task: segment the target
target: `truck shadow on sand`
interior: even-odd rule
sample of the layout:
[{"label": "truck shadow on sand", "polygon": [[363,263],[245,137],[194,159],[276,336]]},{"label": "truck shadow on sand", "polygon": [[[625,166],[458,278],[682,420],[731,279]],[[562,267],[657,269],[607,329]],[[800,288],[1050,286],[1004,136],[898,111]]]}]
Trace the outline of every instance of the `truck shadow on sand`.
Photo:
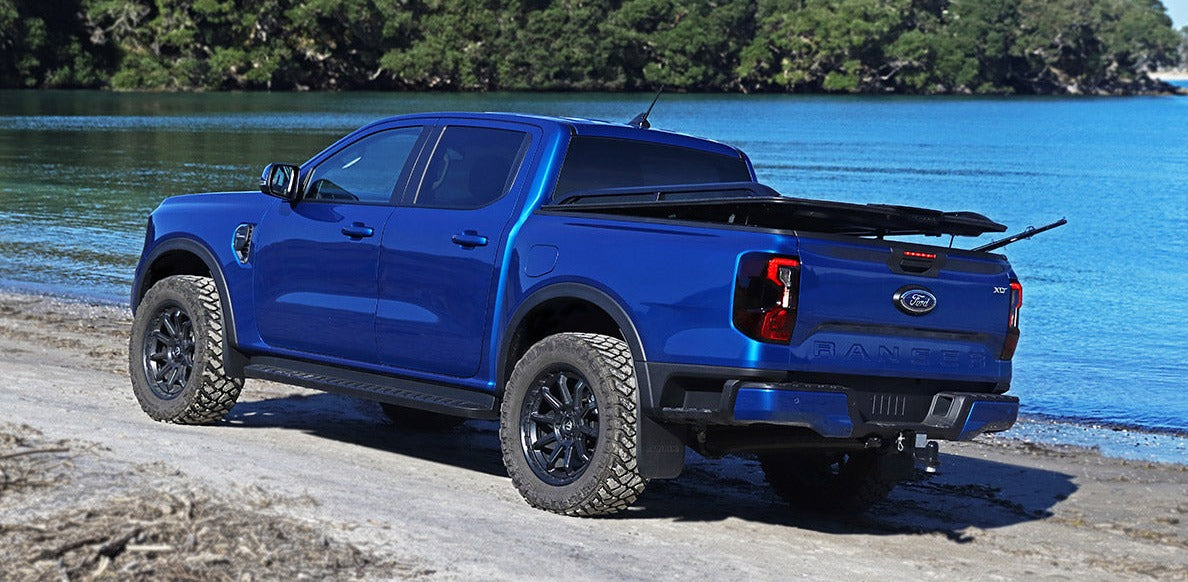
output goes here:
[{"label": "truck shadow on sand", "polygon": [[[608,519],[663,519],[692,522],[720,521],[731,518],[837,534],[898,535],[941,535],[956,543],[972,542],[980,531],[1050,518],[1054,506],[1078,490],[1071,475],[1043,469],[942,453],[941,474],[900,483],[887,499],[862,516],[841,517],[800,512],[786,505],[767,487],[757,460],[744,456],[710,460],[688,451],[685,472],[676,480],[654,480],[632,508]],[[376,403],[330,394],[316,394],[281,397],[238,403],[225,420],[227,426],[245,428],[276,428],[294,430],[328,439],[461,468],[506,479],[507,474],[501,462],[496,422],[472,420],[451,429],[438,431],[406,430],[391,425]]]},{"label": "truck shadow on sand", "polygon": [[1055,505],[1078,490],[1072,476],[1064,473],[950,454],[941,454],[942,465],[940,474],[928,476],[919,471],[916,479],[900,483],[886,500],[860,516],[838,516],[803,512],[787,505],[769,490],[757,461],[748,457],[730,457],[711,461],[688,452],[685,471],[678,480],[652,482],[629,516],[666,518],[682,521],[706,521],[733,518],[812,530],[824,533],[890,535],[907,534],[940,535],[956,543],[972,542],[980,530],[990,530],[1050,518]]}]

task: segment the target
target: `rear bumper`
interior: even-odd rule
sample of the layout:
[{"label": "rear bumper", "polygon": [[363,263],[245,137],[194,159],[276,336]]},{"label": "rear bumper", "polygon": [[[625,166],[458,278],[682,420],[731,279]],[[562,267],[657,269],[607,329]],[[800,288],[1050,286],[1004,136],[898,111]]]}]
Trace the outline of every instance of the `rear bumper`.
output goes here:
[{"label": "rear bumper", "polygon": [[906,394],[862,392],[842,386],[793,382],[763,382],[734,380],[725,382],[720,403],[716,408],[666,408],[656,411],[658,420],[737,426],[757,424],[807,428],[826,438],[860,438],[872,435],[890,436],[907,431],[924,434],[931,439],[961,441],[972,439],[980,434],[1007,430],[1016,422],[1020,403],[1016,397],[997,394],[947,391],[931,394]]},{"label": "rear bumper", "polygon": [[863,417],[861,404],[852,402],[847,390],[820,390],[808,385],[755,383],[740,383],[736,386],[734,402],[730,410],[734,424],[764,423],[807,428],[825,437],[834,438],[860,437],[869,434],[883,434],[911,431],[939,440],[969,440],[984,432],[996,432],[1009,429],[1017,419],[1019,404],[1017,397],[1001,395],[953,392],[943,392],[933,395],[927,414],[921,421],[903,420],[872,420]]}]

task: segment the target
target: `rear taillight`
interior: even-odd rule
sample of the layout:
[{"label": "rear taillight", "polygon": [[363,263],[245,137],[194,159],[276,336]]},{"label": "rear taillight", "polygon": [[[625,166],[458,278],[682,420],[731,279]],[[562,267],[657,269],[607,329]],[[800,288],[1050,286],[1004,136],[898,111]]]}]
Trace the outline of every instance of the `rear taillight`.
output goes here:
[{"label": "rear taillight", "polygon": [[735,291],[733,320],[736,327],[750,338],[766,342],[789,343],[796,316],[800,274],[800,262],[797,258],[752,254],[744,257],[741,263]]},{"label": "rear taillight", "polygon": [[1001,357],[1002,360],[1010,360],[1015,352],[1020,334],[1019,329],[1019,315],[1023,300],[1021,283],[1016,280],[1012,280],[1009,285],[1010,297],[1010,306],[1008,318],[1008,328]]},{"label": "rear taillight", "polygon": [[1009,286],[1010,290],[1010,294],[1011,304],[1009,320],[1009,327],[1016,329],[1019,327],[1019,314],[1023,299],[1021,282],[1016,281],[1011,281]]}]

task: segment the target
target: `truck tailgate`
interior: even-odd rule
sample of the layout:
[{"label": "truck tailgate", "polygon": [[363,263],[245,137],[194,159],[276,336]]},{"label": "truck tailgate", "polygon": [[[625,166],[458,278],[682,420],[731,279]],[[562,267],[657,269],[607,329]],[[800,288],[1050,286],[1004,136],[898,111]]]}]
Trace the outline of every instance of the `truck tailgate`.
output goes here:
[{"label": "truck tailgate", "polygon": [[838,236],[818,237],[800,232],[799,251],[801,266],[799,306],[791,344],[791,368],[807,372],[980,382],[996,382],[1009,375],[1010,362],[999,360],[1006,336],[1010,306],[1010,268],[1003,257],[929,246]]}]

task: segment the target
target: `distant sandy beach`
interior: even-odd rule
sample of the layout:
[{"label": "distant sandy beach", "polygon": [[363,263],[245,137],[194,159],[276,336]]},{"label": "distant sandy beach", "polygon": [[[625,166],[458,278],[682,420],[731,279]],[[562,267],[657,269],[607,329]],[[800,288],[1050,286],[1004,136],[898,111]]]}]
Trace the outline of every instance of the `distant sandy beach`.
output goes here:
[{"label": "distant sandy beach", "polygon": [[1152,74],[1151,77],[1165,81],[1184,81],[1188,80],[1188,70],[1171,70],[1169,71],[1160,71]]}]

